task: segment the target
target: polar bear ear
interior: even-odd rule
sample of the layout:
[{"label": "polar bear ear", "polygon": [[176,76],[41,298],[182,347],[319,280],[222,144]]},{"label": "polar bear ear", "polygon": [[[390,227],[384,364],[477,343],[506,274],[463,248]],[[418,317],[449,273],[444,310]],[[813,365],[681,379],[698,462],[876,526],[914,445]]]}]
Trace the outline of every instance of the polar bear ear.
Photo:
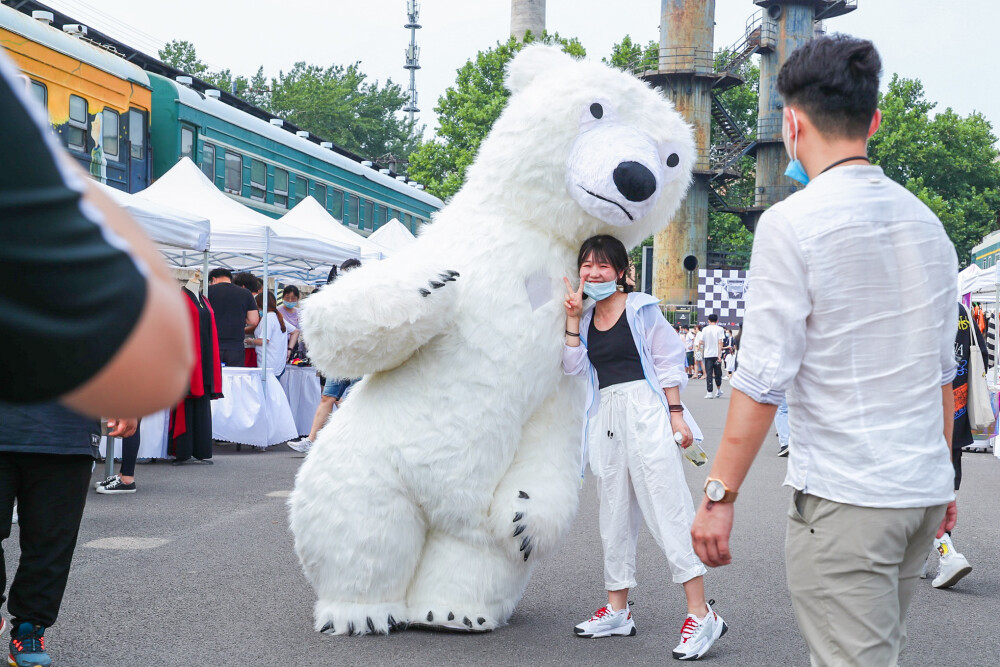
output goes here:
[{"label": "polar bear ear", "polygon": [[538,44],[527,46],[520,51],[509,64],[506,80],[506,88],[512,93],[520,92],[528,86],[539,74],[556,68],[563,67],[574,62],[572,57],[566,54],[558,47]]}]

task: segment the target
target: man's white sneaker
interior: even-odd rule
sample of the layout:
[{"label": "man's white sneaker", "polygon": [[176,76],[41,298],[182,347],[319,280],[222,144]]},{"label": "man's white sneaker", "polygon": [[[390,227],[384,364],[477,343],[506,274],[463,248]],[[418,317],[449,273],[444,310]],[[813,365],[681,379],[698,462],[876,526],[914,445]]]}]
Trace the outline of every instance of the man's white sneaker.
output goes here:
[{"label": "man's white sneaker", "polygon": [[701,658],[719,638],[728,631],[728,626],[722,618],[711,607],[714,600],[708,602],[708,614],[701,619],[689,614],[685,620],[681,630],[681,641],[673,650],[672,654],[675,659],[682,660],[696,660]]},{"label": "man's white sneaker", "polygon": [[938,572],[937,576],[932,580],[932,586],[936,588],[949,588],[955,584],[972,571],[972,567],[964,555],[955,551],[950,551],[940,557]]},{"label": "man's white sneaker", "polygon": [[597,610],[588,620],[575,626],[574,632],[577,636],[585,638],[601,638],[615,636],[635,636],[637,631],[628,605],[623,610],[615,611],[608,605]]},{"label": "man's white sneaker", "polygon": [[313,443],[310,439],[305,438],[296,442],[288,442],[287,445],[293,450],[297,452],[303,453],[307,453],[311,450]]},{"label": "man's white sneaker", "polygon": [[717,391],[715,395],[717,398],[721,398],[723,395],[723,391],[720,386]]},{"label": "man's white sneaker", "polygon": [[711,392],[707,392],[703,398],[708,399],[712,399],[716,396]]}]

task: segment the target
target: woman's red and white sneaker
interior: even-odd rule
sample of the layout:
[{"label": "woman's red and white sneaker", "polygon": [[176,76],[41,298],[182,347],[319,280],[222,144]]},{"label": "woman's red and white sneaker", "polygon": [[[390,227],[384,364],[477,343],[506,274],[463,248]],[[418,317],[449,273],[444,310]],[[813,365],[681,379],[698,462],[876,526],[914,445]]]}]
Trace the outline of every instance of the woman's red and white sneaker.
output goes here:
[{"label": "woman's red and white sneaker", "polygon": [[710,608],[714,600],[708,602],[708,613],[703,619],[689,614],[685,620],[681,630],[681,640],[671,653],[676,660],[696,660],[702,657],[719,638],[727,632],[728,626],[722,618]]},{"label": "woman's red and white sneaker", "polygon": [[597,610],[588,620],[575,626],[574,631],[577,636],[585,638],[601,638],[615,636],[636,636],[636,628],[628,605],[622,610],[614,611],[609,604]]}]

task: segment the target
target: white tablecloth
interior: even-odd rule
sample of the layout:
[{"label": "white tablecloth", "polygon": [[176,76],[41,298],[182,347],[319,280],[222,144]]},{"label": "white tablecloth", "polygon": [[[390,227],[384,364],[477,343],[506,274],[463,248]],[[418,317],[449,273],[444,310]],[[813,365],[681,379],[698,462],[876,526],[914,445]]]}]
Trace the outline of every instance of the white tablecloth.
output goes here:
[{"label": "white tablecloth", "polygon": [[314,416],[320,401],[322,389],[316,369],[312,367],[301,367],[287,364],[285,371],[279,379],[280,383],[286,394],[296,427],[299,435],[308,435],[311,429]]},{"label": "white tablecloth", "polygon": [[[139,428],[140,434],[140,445],[137,457],[141,459],[152,458],[168,458],[167,452],[168,442],[169,410],[164,410],[142,418]],[[115,438],[115,446],[114,459],[120,459],[122,450],[122,438]],[[107,438],[102,438],[99,446],[101,455],[105,456]]]},{"label": "white tablecloth", "polygon": [[268,371],[266,393],[261,380],[262,370],[258,368],[223,367],[222,371],[223,399],[212,400],[213,439],[264,448],[296,438],[298,434],[288,400],[277,378]]}]

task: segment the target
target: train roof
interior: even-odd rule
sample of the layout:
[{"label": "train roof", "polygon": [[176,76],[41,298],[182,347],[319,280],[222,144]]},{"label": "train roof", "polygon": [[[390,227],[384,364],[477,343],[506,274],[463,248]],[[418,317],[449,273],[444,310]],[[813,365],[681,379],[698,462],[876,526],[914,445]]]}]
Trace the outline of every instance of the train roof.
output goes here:
[{"label": "train roof", "polygon": [[211,98],[192,88],[153,73],[150,77],[156,77],[172,86],[176,90],[179,103],[237,126],[244,128],[294,150],[304,153],[322,161],[364,178],[374,184],[387,188],[436,208],[440,208],[444,205],[441,200],[426,192],[399,181],[372,168],[363,165],[335,151],[324,148],[304,137],[300,137],[284,129],[277,127],[262,119],[231,106],[220,100]]},{"label": "train roof", "polygon": [[984,237],[980,243],[973,247],[971,251],[974,255],[983,250],[1000,242],[1000,230],[989,233],[989,234]]},{"label": "train roof", "polygon": [[67,56],[85,63],[119,78],[138,84],[146,88],[150,87],[149,79],[145,71],[136,65],[125,60],[122,55],[107,48],[100,46],[84,37],[75,37],[17,10],[0,4],[0,27]]}]

